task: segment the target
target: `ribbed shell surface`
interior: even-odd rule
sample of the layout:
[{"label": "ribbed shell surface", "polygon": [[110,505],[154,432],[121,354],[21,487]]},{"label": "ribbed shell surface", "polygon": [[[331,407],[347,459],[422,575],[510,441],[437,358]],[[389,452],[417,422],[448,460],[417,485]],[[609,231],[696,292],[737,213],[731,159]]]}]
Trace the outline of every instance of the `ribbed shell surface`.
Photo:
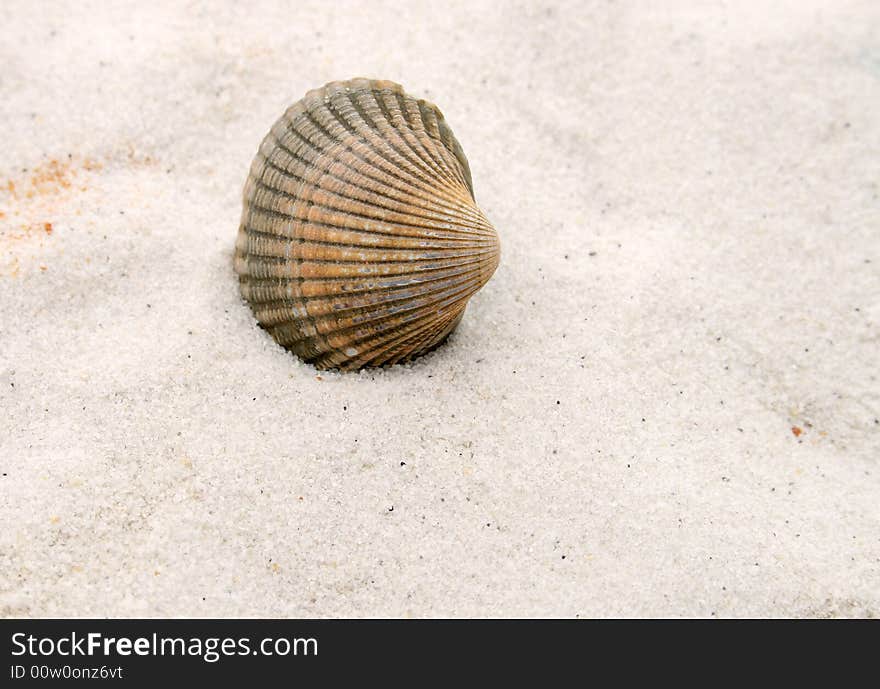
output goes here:
[{"label": "ribbed shell surface", "polygon": [[234,259],[242,293],[253,309],[258,321],[279,343],[319,368],[355,369],[406,361],[439,345],[459,323],[469,298],[491,277],[500,260],[497,234],[475,203],[469,167],[462,150],[436,105],[411,97],[393,82],[358,79],[331,83],[309,93],[285,112],[261,143],[245,184],[243,210]]}]

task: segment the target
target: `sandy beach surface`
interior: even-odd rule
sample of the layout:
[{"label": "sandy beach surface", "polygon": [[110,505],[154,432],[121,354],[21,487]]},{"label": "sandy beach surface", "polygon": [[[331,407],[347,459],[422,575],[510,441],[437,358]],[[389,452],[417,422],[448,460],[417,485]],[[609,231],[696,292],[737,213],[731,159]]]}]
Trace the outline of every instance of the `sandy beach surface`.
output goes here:
[{"label": "sandy beach surface", "polygon": [[[3,3],[0,9],[0,536],[0,616],[877,616],[880,612],[880,10],[877,2],[792,0],[788,2],[118,3]],[[273,343],[240,297],[231,262],[247,169],[263,135],[285,108],[312,87],[357,76],[391,79],[440,106],[469,158],[478,202],[501,236],[502,263],[446,346],[409,365],[353,375],[316,371]]]}]

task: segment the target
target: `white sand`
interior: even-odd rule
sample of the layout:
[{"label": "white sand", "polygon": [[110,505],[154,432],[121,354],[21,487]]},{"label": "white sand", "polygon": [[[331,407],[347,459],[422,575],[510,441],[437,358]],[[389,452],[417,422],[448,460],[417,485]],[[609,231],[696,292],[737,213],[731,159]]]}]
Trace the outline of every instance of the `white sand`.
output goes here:
[{"label": "white sand", "polygon": [[[7,616],[334,616],[879,615],[880,611],[880,201],[880,6],[874,1],[782,3],[483,3],[257,4],[91,4],[0,4],[0,213],[0,614]],[[243,181],[260,139],[284,108],[314,86],[355,75],[392,79],[441,106],[470,159],[479,204],[500,231],[503,263],[447,345],[411,366],[349,375],[318,373],[274,344],[241,300],[231,266]]]}]

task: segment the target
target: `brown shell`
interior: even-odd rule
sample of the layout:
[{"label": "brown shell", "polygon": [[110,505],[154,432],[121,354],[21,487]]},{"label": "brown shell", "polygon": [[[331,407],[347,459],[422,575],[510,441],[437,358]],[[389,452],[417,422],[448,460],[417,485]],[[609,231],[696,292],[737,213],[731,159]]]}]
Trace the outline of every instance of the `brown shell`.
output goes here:
[{"label": "brown shell", "polygon": [[235,255],[241,290],[260,323],[277,342],[319,368],[355,369],[407,361],[438,346],[460,322],[469,298],[487,282],[499,263],[499,244],[496,232],[475,204],[469,167],[463,151],[435,105],[409,96],[394,82],[357,79],[332,83],[312,91],[286,111],[264,139],[249,171]]}]

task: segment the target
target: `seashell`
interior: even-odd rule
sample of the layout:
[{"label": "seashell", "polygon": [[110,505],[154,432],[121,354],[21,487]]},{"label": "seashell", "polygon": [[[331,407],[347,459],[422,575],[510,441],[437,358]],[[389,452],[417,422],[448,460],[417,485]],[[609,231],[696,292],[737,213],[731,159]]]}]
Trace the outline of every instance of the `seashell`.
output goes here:
[{"label": "seashell", "polygon": [[408,96],[398,83],[358,79],[330,83],[309,93],[285,112],[261,143],[246,182],[234,263],[242,292],[260,323],[278,343],[319,368],[351,369],[392,364],[414,358],[440,345],[460,322],[470,297],[488,281],[499,263],[499,242],[496,232],[475,203],[470,171],[465,155],[436,105]]}]

